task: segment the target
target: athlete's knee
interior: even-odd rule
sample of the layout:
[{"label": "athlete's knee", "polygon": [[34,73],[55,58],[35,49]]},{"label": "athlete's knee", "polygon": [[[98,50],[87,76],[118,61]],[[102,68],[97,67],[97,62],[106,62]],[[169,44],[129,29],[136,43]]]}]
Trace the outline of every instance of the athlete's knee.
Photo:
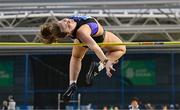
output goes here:
[{"label": "athlete's knee", "polygon": [[126,52],[126,46],[122,46],[121,49],[122,53],[125,54]]},{"label": "athlete's knee", "polygon": [[118,50],[120,55],[122,56],[123,55],[126,53],[126,46],[121,46]]},{"label": "athlete's knee", "polygon": [[82,61],[83,57],[82,56],[74,55],[74,54],[70,57],[73,59],[77,61]]}]

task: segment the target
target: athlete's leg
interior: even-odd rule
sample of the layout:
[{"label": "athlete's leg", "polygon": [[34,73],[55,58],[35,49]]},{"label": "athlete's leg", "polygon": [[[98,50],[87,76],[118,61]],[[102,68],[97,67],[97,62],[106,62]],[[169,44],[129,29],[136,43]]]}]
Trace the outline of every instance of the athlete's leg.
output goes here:
[{"label": "athlete's leg", "polygon": [[[110,60],[114,62],[118,61],[118,59],[122,57],[126,52],[126,46],[119,45],[115,46],[108,45],[101,47],[104,48],[107,50],[106,55],[108,58]],[[104,42],[113,42],[116,43],[114,42],[122,43],[121,39],[117,37],[117,36],[110,32],[106,32],[106,34]]]},{"label": "athlete's leg", "polygon": [[[63,100],[67,102],[69,101],[72,96],[76,91],[77,87],[76,84],[81,68],[81,64],[82,64],[81,62],[84,56],[87,51],[87,48],[79,46],[74,46],[72,52],[71,61],[70,59],[69,76],[69,86],[63,95]],[[74,42],[77,43],[77,41]]]},{"label": "athlete's leg", "polygon": [[[119,58],[120,58],[124,55],[126,51],[126,47],[124,46],[116,46],[106,45],[108,46],[104,46],[100,47],[103,48],[107,50],[107,51],[106,55],[108,59],[115,63],[117,63]],[[104,70],[104,66],[100,61],[99,63],[95,62],[92,62],[90,67],[89,71],[86,76],[86,80],[87,84],[92,84],[94,78],[103,68]],[[117,36],[110,32],[106,32],[104,42],[118,42],[118,43],[122,42]]]},{"label": "athlete's leg", "polygon": [[[81,69],[82,61],[83,58],[88,49],[89,48],[87,48],[80,46],[74,46],[72,52],[72,56],[71,57],[69,70],[70,74],[69,75],[69,79],[70,83],[68,84],[71,84],[74,80],[76,83],[77,80]],[[77,41],[74,42],[77,43]]]}]

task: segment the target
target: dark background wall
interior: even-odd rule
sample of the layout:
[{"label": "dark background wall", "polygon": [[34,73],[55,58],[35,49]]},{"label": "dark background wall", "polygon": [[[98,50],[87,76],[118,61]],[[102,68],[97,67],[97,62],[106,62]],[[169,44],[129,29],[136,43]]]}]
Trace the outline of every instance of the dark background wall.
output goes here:
[{"label": "dark background wall", "polygon": [[[142,103],[165,104],[180,103],[180,94],[179,96],[180,88],[180,82],[179,84],[180,76],[180,54],[168,53],[159,53],[149,54],[143,53],[145,54],[126,54],[120,61],[116,66],[117,71],[113,73],[113,77],[109,79],[103,70],[95,79],[93,85],[89,86],[85,83],[85,76],[88,70],[89,65],[92,60],[98,60],[94,54],[88,54],[83,61],[83,65],[78,82],[79,90],[78,88],[78,93],[80,92],[82,96],[82,104],[87,104],[91,103],[94,107],[99,108],[105,105],[115,105],[125,107],[130,103],[130,99],[135,96],[139,98]],[[0,87],[0,101],[2,102],[10,94],[14,95],[16,101],[18,106],[32,105],[36,108],[57,108],[57,93],[63,93],[64,89],[68,86],[68,73],[70,54],[58,54],[54,55],[36,55],[14,56],[0,56],[0,61],[4,61],[9,60],[14,61],[13,85],[8,87]],[[128,81],[125,77],[121,75],[122,71],[122,62],[129,60],[154,60],[156,64],[155,85],[139,86],[133,85],[129,83],[126,85],[124,84]]]}]

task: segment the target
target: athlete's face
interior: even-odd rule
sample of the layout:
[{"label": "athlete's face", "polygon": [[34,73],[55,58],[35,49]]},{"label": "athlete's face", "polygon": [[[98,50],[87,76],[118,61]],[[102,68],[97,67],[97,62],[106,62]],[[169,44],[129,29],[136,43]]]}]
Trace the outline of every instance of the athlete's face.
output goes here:
[{"label": "athlete's face", "polygon": [[63,19],[59,21],[58,20],[58,24],[62,32],[65,32],[70,34],[70,32],[71,34],[73,30],[73,26],[74,20],[72,19],[65,18]]}]

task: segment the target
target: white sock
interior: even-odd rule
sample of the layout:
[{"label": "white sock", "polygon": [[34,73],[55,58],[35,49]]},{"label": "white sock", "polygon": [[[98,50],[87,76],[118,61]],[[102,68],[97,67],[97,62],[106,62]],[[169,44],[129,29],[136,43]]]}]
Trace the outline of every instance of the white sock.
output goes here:
[{"label": "white sock", "polygon": [[104,69],[104,64],[101,62],[99,62],[100,66],[99,64],[98,71],[100,71]]},{"label": "white sock", "polygon": [[78,81],[72,80],[70,80],[69,85],[73,84],[71,83],[76,83]]}]

